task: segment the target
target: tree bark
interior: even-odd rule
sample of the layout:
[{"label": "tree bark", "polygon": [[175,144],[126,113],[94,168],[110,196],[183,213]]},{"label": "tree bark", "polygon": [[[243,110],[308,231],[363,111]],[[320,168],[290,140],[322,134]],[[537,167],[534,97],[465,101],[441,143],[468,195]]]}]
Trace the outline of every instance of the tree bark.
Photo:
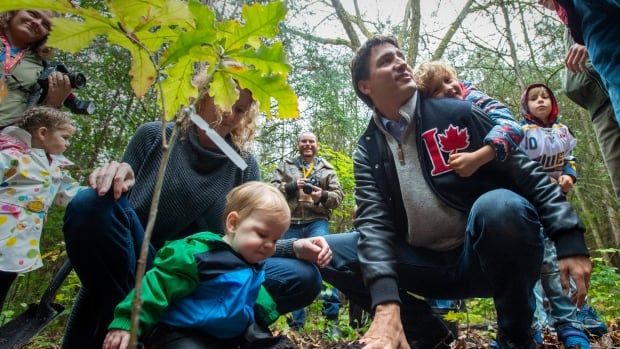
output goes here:
[{"label": "tree bark", "polygon": [[355,50],[360,46],[360,41],[358,36],[354,29],[352,24],[347,13],[339,0],[331,0],[332,5],[336,11],[336,13],[344,28],[351,43],[351,47]]}]

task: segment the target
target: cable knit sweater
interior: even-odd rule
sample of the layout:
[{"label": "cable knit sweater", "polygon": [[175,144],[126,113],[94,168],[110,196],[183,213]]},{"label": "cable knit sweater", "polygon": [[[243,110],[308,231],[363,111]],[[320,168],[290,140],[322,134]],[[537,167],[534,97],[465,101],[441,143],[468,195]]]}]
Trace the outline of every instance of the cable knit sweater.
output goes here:
[{"label": "cable knit sweater", "polygon": [[[156,249],[160,248],[165,241],[182,238],[196,232],[211,231],[222,235],[224,231],[223,218],[226,194],[233,188],[245,182],[260,179],[258,164],[254,156],[246,152],[240,154],[248,164],[247,170],[242,171],[227,158],[219,149],[202,147],[199,143],[195,129],[191,128],[186,137],[178,137],[172,148],[163,186],[155,225],[151,241]],[[153,191],[162,154],[161,143],[161,122],[151,122],[141,126],[129,142],[122,160],[131,165],[136,177],[135,184],[128,197],[143,225],[146,226]],[[167,133],[171,134],[173,123],[167,123]]]}]

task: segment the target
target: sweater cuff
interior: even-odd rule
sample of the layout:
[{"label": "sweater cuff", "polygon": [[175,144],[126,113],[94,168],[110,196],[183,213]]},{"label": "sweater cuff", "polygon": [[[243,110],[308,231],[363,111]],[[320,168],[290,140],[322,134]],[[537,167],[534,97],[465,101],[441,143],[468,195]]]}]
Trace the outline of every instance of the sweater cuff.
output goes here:
[{"label": "sweater cuff", "polygon": [[[124,330],[126,331],[130,331],[131,329],[131,319],[119,318],[114,318],[113,320],[108,327],[109,330],[116,329]],[[138,335],[140,335],[140,328],[139,331]]]},{"label": "sweater cuff", "polygon": [[380,304],[391,302],[396,302],[400,304],[401,302],[398,290],[398,287],[396,279],[389,277],[383,277],[378,279],[377,279],[369,285],[369,289],[371,296],[371,308],[374,312],[375,307]]},{"label": "sweater cuff", "polygon": [[579,231],[573,231],[571,232],[564,232],[553,238],[555,245],[557,253],[557,258],[560,259],[575,256],[589,256],[589,252],[585,241],[583,233]]},{"label": "sweater cuff", "polygon": [[276,251],[274,255],[274,257],[282,257],[295,258],[295,255],[293,247],[294,242],[298,240],[296,238],[292,238],[290,239],[278,240],[276,244]]}]

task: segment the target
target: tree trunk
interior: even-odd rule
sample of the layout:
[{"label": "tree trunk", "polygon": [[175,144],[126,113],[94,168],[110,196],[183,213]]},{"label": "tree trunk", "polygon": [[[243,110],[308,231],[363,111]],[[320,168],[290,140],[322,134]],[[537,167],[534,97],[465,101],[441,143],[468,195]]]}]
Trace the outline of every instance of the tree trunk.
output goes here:
[{"label": "tree trunk", "polygon": [[525,90],[526,85],[523,79],[523,73],[522,73],[517,55],[517,51],[512,32],[510,24],[511,24],[510,15],[508,9],[504,0],[498,1],[504,18],[506,32],[505,36],[509,44],[510,51],[510,55],[513,62],[513,68],[515,72],[516,78],[520,88],[520,90]]}]

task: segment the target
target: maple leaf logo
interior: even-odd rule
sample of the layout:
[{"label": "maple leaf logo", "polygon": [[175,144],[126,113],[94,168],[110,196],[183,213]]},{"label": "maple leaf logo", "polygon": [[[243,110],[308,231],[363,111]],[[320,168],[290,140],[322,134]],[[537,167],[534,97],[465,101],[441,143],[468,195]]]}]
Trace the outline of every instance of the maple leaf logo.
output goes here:
[{"label": "maple leaf logo", "polygon": [[450,124],[449,128],[445,130],[443,134],[438,135],[440,146],[441,152],[446,152],[451,154],[455,153],[459,150],[466,149],[470,144],[469,140],[469,136],[467,128],[461,130],[458,126],[454,126]]}]

